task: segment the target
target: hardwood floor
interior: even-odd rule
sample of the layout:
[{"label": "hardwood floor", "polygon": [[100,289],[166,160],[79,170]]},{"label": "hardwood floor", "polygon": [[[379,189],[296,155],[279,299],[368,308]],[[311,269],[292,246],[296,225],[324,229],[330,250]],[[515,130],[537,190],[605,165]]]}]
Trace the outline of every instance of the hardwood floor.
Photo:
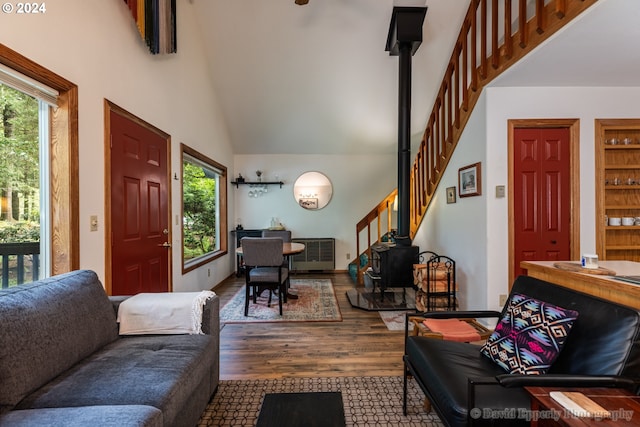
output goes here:
[{"label": "hardwood floor", "polygon": [[[355,285],[347,273],[330,274],[297,274],[296,278],[331,278],[343,318],[342,322],[290,323],[263,323],[227,324],[221,331],[220,358],[221,380],[256,379],[269,379],[287,377],[387,376],[402,376],[402,359],[404,340],[404,331],[389,331],[377,312],[370,312],[351,307],[345,293]],[[221,308],[244,284],[244,277],[237,278],[233,276],[213,289],[221,298]]]}]

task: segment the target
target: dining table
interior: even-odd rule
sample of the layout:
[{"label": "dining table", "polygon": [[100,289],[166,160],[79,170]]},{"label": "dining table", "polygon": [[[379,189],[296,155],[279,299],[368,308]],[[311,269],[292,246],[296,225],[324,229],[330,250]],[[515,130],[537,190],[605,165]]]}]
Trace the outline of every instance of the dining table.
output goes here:
[{"label": "dining table", "polygon": [[[286,257],[300,253],[304,252],[306,246],[302,243],[294,242],[283,242],[283,255]],[[239,246],[236,250],[236,254],[242,256],[243,254],[242,246]]]}]

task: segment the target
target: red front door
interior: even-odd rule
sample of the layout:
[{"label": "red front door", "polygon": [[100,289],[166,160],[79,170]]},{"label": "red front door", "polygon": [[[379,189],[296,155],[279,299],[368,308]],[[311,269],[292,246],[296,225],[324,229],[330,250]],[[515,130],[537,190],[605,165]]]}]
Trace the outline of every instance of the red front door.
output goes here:
[{"label": "red front door", "polygon": [[110,111],[111,152],[111,191],[112,295],[130,295],[142,292],[165,292],[169,290],[169,277],[170,247],[167,174],[168,168],[168,138],[137,122],[114,111]]},{"label": "red front door", "polygon": [[520,267],[520,261],[565,260],[570,259],[570,133],[568,128],[515,128],[514,133],[513,167],[514,173],[514,271],[516,276],[525,273]]}]

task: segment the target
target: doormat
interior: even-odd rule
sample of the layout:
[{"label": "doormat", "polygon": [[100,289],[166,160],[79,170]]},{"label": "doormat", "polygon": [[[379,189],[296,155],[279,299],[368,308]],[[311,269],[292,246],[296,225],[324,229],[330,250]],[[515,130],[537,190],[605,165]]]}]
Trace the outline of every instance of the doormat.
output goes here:
[{"label": "doormat", "polygon": [[343,403],[341,392],[304,392],[302,393],[270,393],[265,395],[257,422],[256,427],[269,427],[273,426],[284,427],[346,427]]},{"label": "doormat", "polygon": [[426,412],[423,408],[424,395],[414,379],[408,382],[407,416],[402,415],[403,376],[382,377],[378,376],[358,377],[288,378],[241,380],[221,380],[216,392],[199,420],[198,427],[228,426],[239,427],[255,427],[264,396],[269,393],[336,392],[341,392],[347,427],[440,427],[444,426],[434,411]]},{"label": "doormat", "polygon": [[250,299],[248,316],[244,316],[245,292],[244,285],[220,311],[220,323],[245,323],[268,322],[299,322],[342,321],[342,317],[335,294],[332,283],[330,279],[291,279],[290,292],[298,296],[298,299],[288,299],[287,303],[283,303],[283,316],[279,315],[277,296],[272,296],[271,307],[268,307],[268,291],[263,292],[255,304]]}]

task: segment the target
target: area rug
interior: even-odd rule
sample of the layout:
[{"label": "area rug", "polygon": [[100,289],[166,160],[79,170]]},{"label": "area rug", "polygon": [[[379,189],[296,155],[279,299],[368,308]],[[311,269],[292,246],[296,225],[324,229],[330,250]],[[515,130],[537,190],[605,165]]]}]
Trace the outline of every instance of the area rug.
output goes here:
[{"label": "area rug", "polygon": [[250,300],[248,316],[244,316],[245,288],[241,288],[221,310],[220,315],[221,323],[283,322],[335,321],[342,321],[342,317],[335,294],[332,283],[330,279],[291,279],[290,292],[297,295],[299,299],[288,299],[287,303],[283,303],[283,316],[279,315],[277,296],[272,297],[271,307],[267,307],[268,297],[267,290],[258,298],[256,305]]},{"label": "area rug", "polygon": [[394,331],[405,331],[405,313],[415,313],[415,311],[379,311],[380,316],[385,324],[389,330]]},{"label": "area rug", "polygon": [[320,378],[286,378],[266,380],[224,381],[220,382],[216,393],[199,420],[198,427],[213,426],[254,426],[259,415],[264,396],[269,393],[334,392],[341,391],[347,427],[405,427],[414,426],[437,427],[444,426],[434,412],[426,413],[422,407],[424,395],[414,381],[408,381],[407,417],[402,414],[402,396],[403,378],[399,377],[342,377]]},{"label": "area rug", "polygon": [[333,427],[346,427],[343,400],[341,392],[304,392],[300,393],[269,393],[264,396],[256,427]]}]

